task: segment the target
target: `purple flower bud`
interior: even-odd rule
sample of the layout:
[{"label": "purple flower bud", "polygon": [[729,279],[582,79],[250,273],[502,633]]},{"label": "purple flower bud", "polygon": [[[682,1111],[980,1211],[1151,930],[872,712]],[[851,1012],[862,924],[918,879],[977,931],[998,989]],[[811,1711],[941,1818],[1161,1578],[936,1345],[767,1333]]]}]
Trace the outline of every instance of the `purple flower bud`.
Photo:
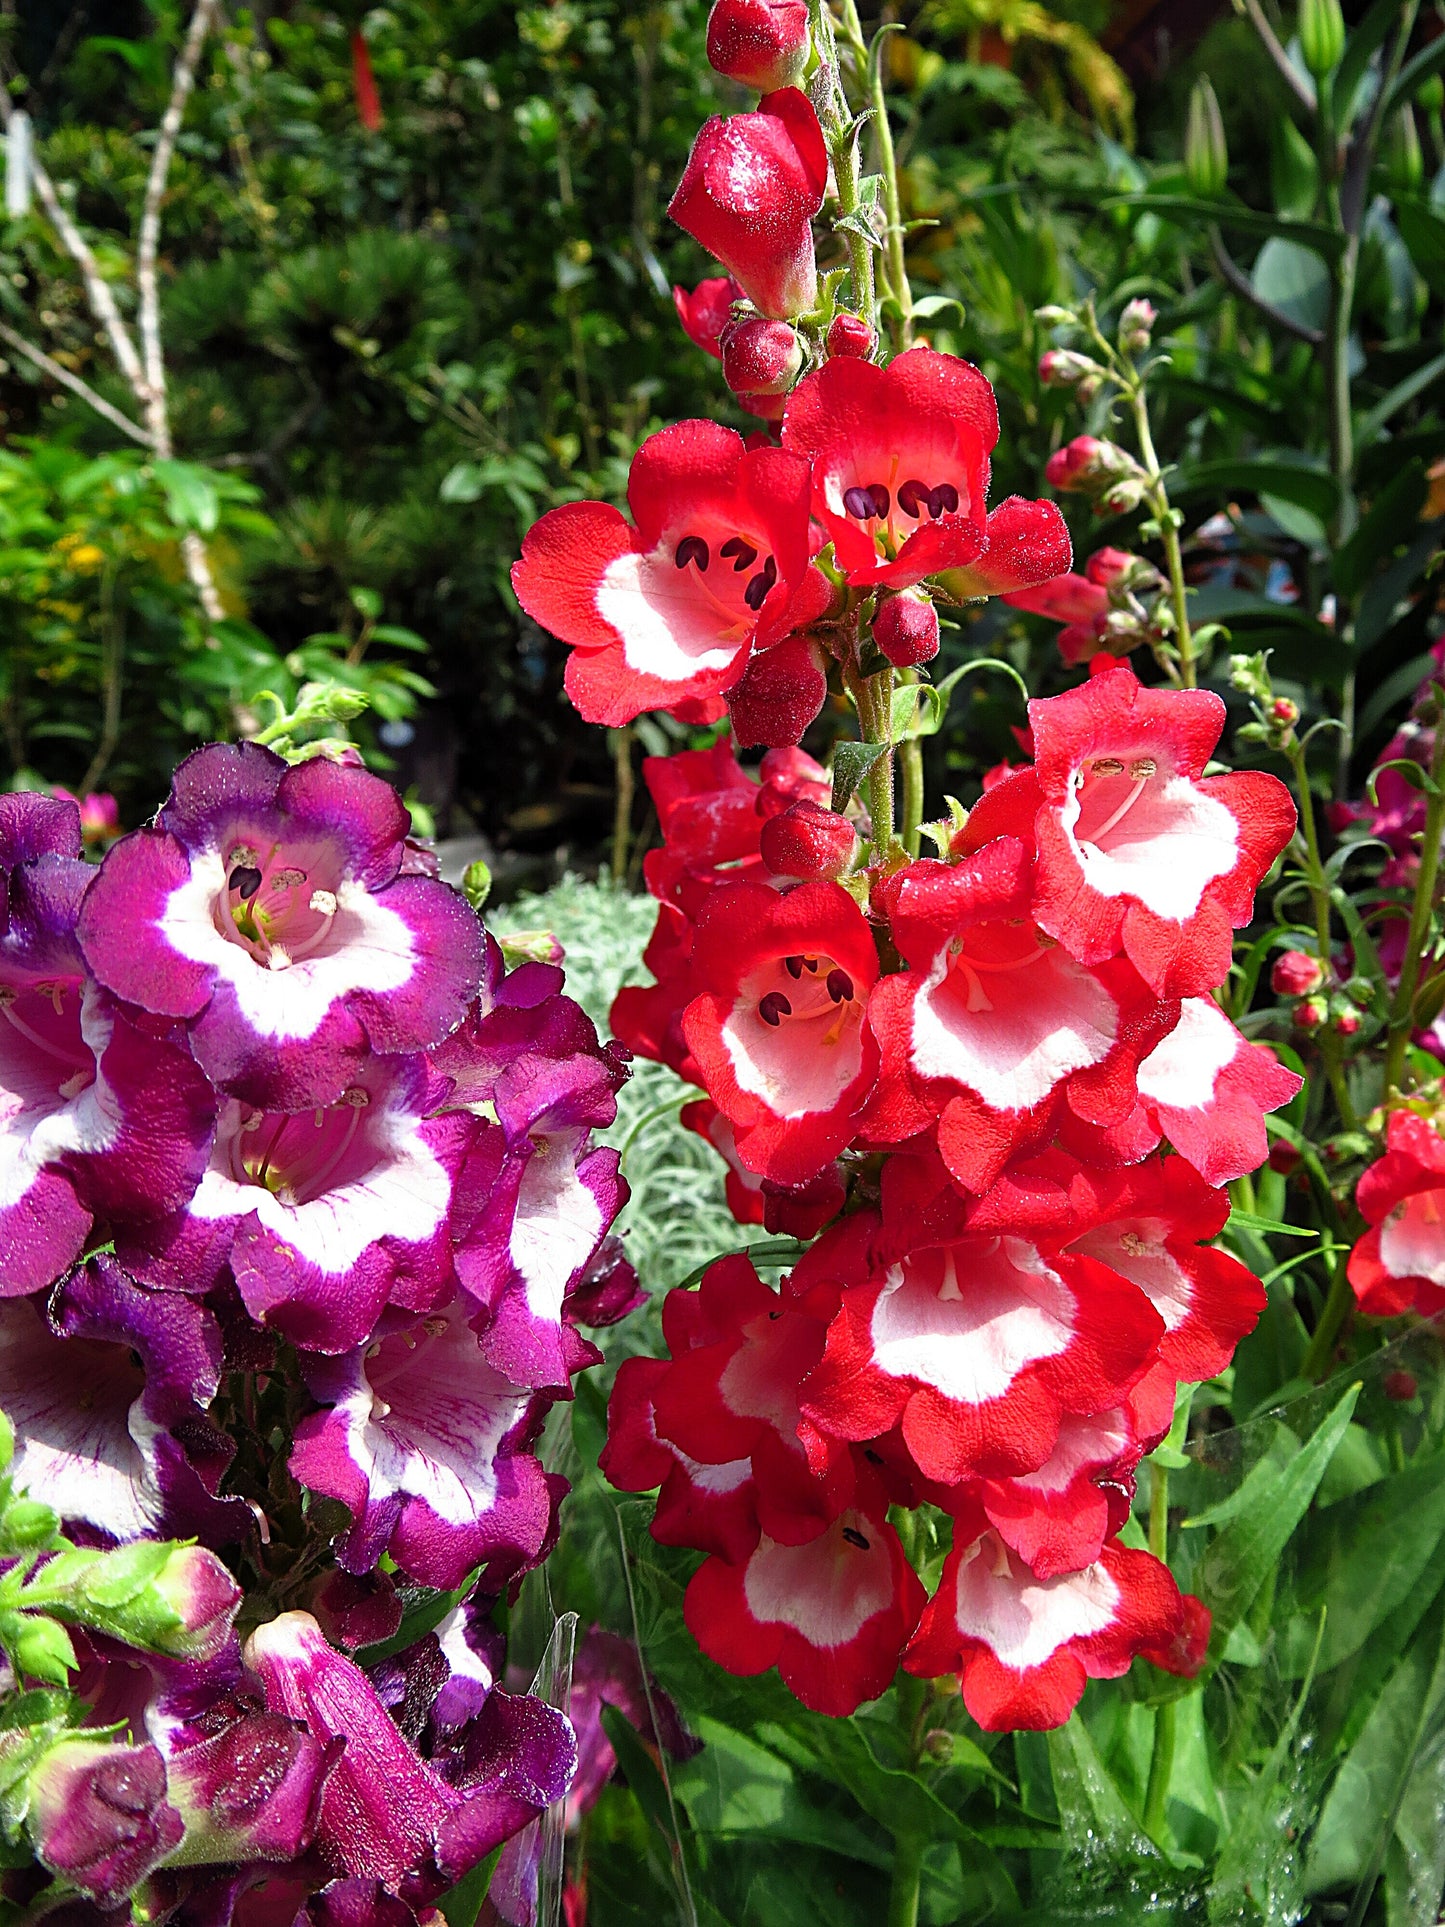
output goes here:
[{"label": "purple flower bud", "polygon": [[253,1860],[288,1861],[307,1849],[314,1833],[323,1786],[342,1745],[339,1740],[324,1747],[290,1719],[244,1706],[232,1706],[233,1717],[214,1713],[201,1724],[209,1729],[197,1743],[171,1752],[168,1762],[169,1791],[184,1820],[187,1836],[171,1861],[176,1866]]},{"label": "purple flower bud", "polygon": [[160,1650],[185,1658],[203,1660],[214,1658],[229,1637],[242,1594],[228,1568],[211,1552],[198,1546],[176,1548],[149,1589],[176,1614],[177,1626],[166,1630]]},{"label": "purple flower bud", "polygon": [[182,1815],[168,1802],[165,1760],[154,1745],[131,1746],[67,1736],[45,1754],[30,1773],[28,1827],[36,1854],[47,1867],[103,1907],[114,1907],[180,1843],[184,1829]]}]

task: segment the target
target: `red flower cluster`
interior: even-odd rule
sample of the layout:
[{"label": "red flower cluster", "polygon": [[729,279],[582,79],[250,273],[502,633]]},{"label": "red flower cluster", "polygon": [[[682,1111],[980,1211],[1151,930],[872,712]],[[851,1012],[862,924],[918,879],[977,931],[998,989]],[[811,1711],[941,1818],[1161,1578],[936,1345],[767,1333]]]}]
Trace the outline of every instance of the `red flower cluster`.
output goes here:
[{"label": "red flower cluster", "polygon": [[[1219,1373],[1265,1303],[1253,1274],[1212,1244],[1229,1216],[1223,1184],[1264,1160],[1264,1113],[1292,1097],[1299,1079],[1238,1033],[1209,994],[1228,971],[1231,938],[1294,824],[1287,791],[1269,775],[1203,776],[1225,718],[1213,694],[1145,689],[1125,667],[1029,709],[1035,762],[995,783],[958,832],[948,857],[851,878],[852,824],[826,811],[821,771],[798,751],[773,751],[755,785],[723,746],[646,765],[665,841],[647,860],[660,923],[647,957],[659,981],[619,996],[613,1028],[634,1050],[662,1058],[706,1091],[689,1119],[730,1161],[729,1199],[740,1219],[819,1238],[776,1292],[737,1257],[666,1301],[667,1360],[629,1360],[618,1377],[605,1470],[625,1490],[661,1488],[655,1536],[708,1553],[687,1594],[687,1619],[705,1652],[735,1672],[779,1671],[807,1705],[840,1714],[882,1691],[899,1664],[924,1676],[959,1673],[967,1706],[985,1727],[1048,1726],[1065,1720],[1090,1676],[1117,1676],[1139,1652],[1175,1669],[1199,1665],[1208,1632],[1159,1562],[1120,1543],[1139,1460],[1169,1429],[1177,1386]],[[952,1516],[954,1545],[929,1601],[885,1512],[926,1501]]]}]

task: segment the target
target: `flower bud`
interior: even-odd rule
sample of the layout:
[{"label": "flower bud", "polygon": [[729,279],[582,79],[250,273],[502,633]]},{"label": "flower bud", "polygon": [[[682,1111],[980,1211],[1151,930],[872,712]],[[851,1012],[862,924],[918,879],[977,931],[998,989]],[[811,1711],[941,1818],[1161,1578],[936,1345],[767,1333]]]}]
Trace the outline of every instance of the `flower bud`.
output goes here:
[{"label": "flower bud", "polygon": [[881,652],[895,668],[911,667],[932,660],[939,651],[939,620],[935,606],[926,597],[910,592],[882,596],[872,627],[873,640]]},{"label": "flower bud", "polygon": [[1106,545],[1092,554],[1085,564],[1084,573],[1089,582],[1111,594],[1150,593],[1164,587],[1164,580],[1157,569],[1144,558]]},{"label": "flower bud", "polygon": [[1341,61],[1345,42],[1345,24],[1339,0],[1301,0],[1298,21],[1300,49],[1307,70],[1318,81],[1332,74]]},{"label": "flower bud", "polygon": [[544,929],[513,932],[498,936],[506,969],[511,970],[522,964],[532,962],[561,966],[564,960],[563,947],[553,933]]},{"label": "flower bud", "polygon": [[946,1765],[951,1763],[954,1753],[954,1736],[946,1728],[932,1728],[923,1736],[922,1751],[923,1757],[935,1764]]},{"label": "flower bud", "polygon": [[1306,1031],[1317,1030],[1324,1022],[1327,1015],[1327,1006],[1322,998],[1309,998],[1296,1005],[1292,1014],[1292,1021],[1297,1028]]},{"label": "flower bud", "polygon": [[113,1908],[180,1842],[184,1830],[182,1817],[166,1798],[167,1776],[162,1756],[154,1745],[129,1746],[77,1737],[60,1739],[29,1772],[27,1825],[35,1853],[45,1866],[102,1907]]},{"label": "flower bud", "polygon": [[1393,1402],[1408,1403],[1418,1395],[1418,1382],[1415,1375],[1407,1370],[1399,1369],[1385,1374],[1381,1382],[1381,1388],[1385,1397]]},{"label": "flower bud", "polygon": [[201,1660],[212,1658],[228,1638],[242,1595],[227,1567],[208,1549],[138,1540],[109,1550],[77,1548],[65,1550],[39,1568],[20,1601],[43,1607],[65,1618],[145,1650],[180,1659]]},{"label": "flower bud", "polygon": [[1120,348],[1126,352],[1136,353],[1150,347],[1153,327],[1157,319],[1157,311],[1147,299],[1136,298],[1126,304],[1119,321],[1118,340]]},{"label": "flower bud", "polygon": [[52,1508],[37,1500],[19,1498],[12,1501],[0,1515],[0,1557],[46,1548],[57,1537],[60,1522]]},{"label": "flower bud", "polygon": [[229,1570],[214,1553],[196,1545],[176,1548],[148,1590],[157,1603],[171,1612],[175,1624],[163,1630],[155,1645],[158,1651],[193,1660],[211,1659],[227,1641],[242,1595]]},{"label": "flower bud", "polygon": [[796,332],[787,322],[756,317],[745,317],[728,325],[721,340],[724,380],[736,395],[747,397],[781,396],[791,388],[803,364],[803,347]]},{"label": "flower bud", "polygon": [[0,1639],[14,1658],[16,1672],[21,1677],[63,1686],[78,1663],[70,1637],[59,1622],[44,1615],[25,1613],[7,1613],[0,1620]]},{"label": "flower bud", "polygon": [[849,872],[859,852],[859,841],[852,825],[843,815],[802,799],[762,824],[760,848],[764,865],[772,875],[786,878],[835,880]]},{"label": "flower bud", "polygon": [[1215,199],[1224,193],[1228,178],[1228,155],[1224,129],[1217,99],[1207,77],[1200,77],[1190,96],[1184,144],[1184,169],[1190,191],[1202,199]]},{"label": "flower bud", "polygon": [[765,93],[801,85],[811,52],[808,11],[805,0],[716,0],[708,20],[706,44],[707,59],[716,72]]},{"label": "flower bud", "polygon": [[1333,1028],[1338,1036],[1347,1037],[1356,1035],[1360,1029],[1362,1020],[1360,1012],[1352,1007],[1344,1006],[1338,1010],[1333,1019]]},{"label": "flower bud", "polygon": [[1271,972],[1271,986],[1277,996],[1295,998],[1311,996],[1324,982],[1324,969],[1317,958],[1297,950],[1290,950],[1281,954],[1274,962]]},{"label": "flower bud", "polygon": [[1088,357],[1069,349],[1050,349],[1043,354],[1038,365],[1038,373],[1041,384],[1045,386],[1070,387],[1083,383],[1087,378],[1099,378],[1103,372],[1098,364]]},{"label": "flower bud", "polygon": [[1127,451],[1115,444],[1090,435],[1081,435],[1050,456],[1045,472],[1047,481],[1058,490],[1091,493],[1116,483],[1137,479],[1142,483],[1143,471]]},{"label": "flower bud", "polygon": [[1143,499],[1146,484],[1144,477],[1140,476],[1127,478],[1112,485],[1098,498],[1096,506],[1100,513],[1117,514],[1127,513],[1138,507]]},{"label": "flower bud", "polygon": [[1271,720],[1282,729],[1291,729],[1298,723],[1300,716],[1298,705],[1291,699],[1281,697],[1273,700],[1270,706]]},{"label": "flower bud", "polygon": [[1387,178],[1395,194],[1415,194],[1421,189],[1424,176],[1424,160],[1413,110],[1407,103],[1391,117],[1382,146],[1382,159]]},{"label": "flower bud", "polygon": [[828,690],[822,649],[806,635],[792,635],[753,656],[745,674],[725,696],[734,731],[741,746],[795,746],[821,710]]},{"label": "flower bud", "polygon": [[1280,1175],[1288,1176],[1298,1169],[1303,1160],[1302,1154],[1294,1144],[1285,1139],[1276,1139],[1271,1145],[1267,1160],[1268,1168]]},{"label": "flower bud", "polygon": [[864,359],[871,358],[877,344],[876,331],[860,316],[844,311],[835,316],[829,327],[826,339],[826,351],[829,358],[846,357]]}]

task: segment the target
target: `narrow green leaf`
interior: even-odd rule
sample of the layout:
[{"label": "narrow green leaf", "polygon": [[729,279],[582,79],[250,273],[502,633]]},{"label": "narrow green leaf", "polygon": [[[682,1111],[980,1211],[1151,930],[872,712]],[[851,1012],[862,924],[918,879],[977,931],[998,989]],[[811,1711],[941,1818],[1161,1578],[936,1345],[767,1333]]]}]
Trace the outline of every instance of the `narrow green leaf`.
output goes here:
[{"label": "narrow green leaf", "polygon": [[1159,1851],[1142,1831],[1100,1757],[1081,1717],[1077,1713],[1063,1726],[1048,1733],[1048,1754],[1065,1843],[1093,1861],[1103,1858],[1115,1868],[1141,1862],[1163,1863]]},{"label": "narrow green leaf", "polygon": [[1239,203],[1198,199],[1181,195],[1145,193],[1106,197],[1098,204],[1105,212],[1118,207],[1133,212],[1159,212],[1179,222],[1215,223],[1224,228],[1262,237],[1279,237],[1310,247],[1332,261],[1343,249],[1345,236],[1322,223],[1284,220]]},{"label": "narrow green leaf", "polygon": [[832,807],[835,812],[843,811],[865,776],[888,748],[886,744],[844,741],[835,745],[832,770]]},{"label": "narrow green leaf", "polygon": [[1196,1574],[1196,1588],[1214,1613],[1210,1660],[1216,1665],[1233,1627],[1243,1618],[1303,1517],[1351,1417],[1361,1389],[1358,1383],[1349,1387],[1316,1431],[1276,1478],[1260,1485],[1252,1494],[1252,1503],[1233,1517],[1202,1555]]},{"label": "narrow green leaf", "polygon": [[1372,443],[1390,419],[1419,395],[1426,392],[1445,375],[1445,353],[1428,361],[1389,390],[1376,405],[1360,419],[1357,430],[1361,444]]},{"label": "narrow green leaf", "polygon": [[645,1815],[658,1829],[675,1851],[678,1847],[665,1786],[658,1768],[635,1728],[617,1708],[604,1702],[600,1710],[601,1723],[632,1793]]},{"label": "narrow green leaf", "polygon": [[[1354,601],[1372,569],[1406,540],[1417,522],[1428,491],[1424,462],[1420,458],[1405,463],[1378,494],[1356,532],[1334,553],[1333,583],[1340,594]],[[1440,366],[1445,369],[1445,357],[1441,357]]]},{"label": "narrow green leaf", "polygon": [[1332,477],[1323,471],[1288,459],[1261,458],[1237,460],[1231,458],[1184,464],[1171,484],[1170,497],[1179,504],[1202,498],[1217,500],[1237,493],[1270,494],[1306,510],[1322,521],[1328,521],[1336,506],[1337,486]]}]

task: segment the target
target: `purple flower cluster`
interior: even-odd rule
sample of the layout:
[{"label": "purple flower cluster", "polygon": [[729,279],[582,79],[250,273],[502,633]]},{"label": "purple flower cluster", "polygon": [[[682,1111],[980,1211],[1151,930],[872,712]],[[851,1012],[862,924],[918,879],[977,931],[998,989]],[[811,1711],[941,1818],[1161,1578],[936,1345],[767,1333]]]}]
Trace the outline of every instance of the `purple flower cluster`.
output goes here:
[{"label": "purple flower cluster", "polygon": [[[609,1324],[637,1302],[636,1281],[608,1230],[625,1195],[615,1152],[591,1146],[591,1130],[612,1121],[625,1066],[541,962],[512,969],[463,898],[438,879],[394,790],[366,770],[321,755],[295,763],[245,743],[200,749],[182,764],[160,815],[87,866],[74,804],[24,793],[0,798],[0,1404],[16,1428],[15,1484],[53,1507],[80,1544],[182,1534],[225,1552],[249,1597],[241,1618],[255,1629],[202,1666],[135,1662],[94,1640],[87,1685],[97,1720],[127,1722],[135,1760],[76,1738],[56,1811],[75,1840],[46,1862],[97,1905],[113,1906],[143,1878],[158,1919],[205,1881],[209,1921],[250,1918],[238,1897],[280,1880],[317,1921],[382,1918],[368,1897],[384,1893],[403,1921],[567,1788],[576,1758],[571,1727],[548,1706],[495,1689],[485,1611],[549,1549],[564,1481],[544,1470],[535,1447],[549,1407],[599,1355],[577,1326]],[[469,1593],[466,1603],[388,1664],[403,1693],[347,1655],[395,1638],[403,1612],[397,1583]]]}]

